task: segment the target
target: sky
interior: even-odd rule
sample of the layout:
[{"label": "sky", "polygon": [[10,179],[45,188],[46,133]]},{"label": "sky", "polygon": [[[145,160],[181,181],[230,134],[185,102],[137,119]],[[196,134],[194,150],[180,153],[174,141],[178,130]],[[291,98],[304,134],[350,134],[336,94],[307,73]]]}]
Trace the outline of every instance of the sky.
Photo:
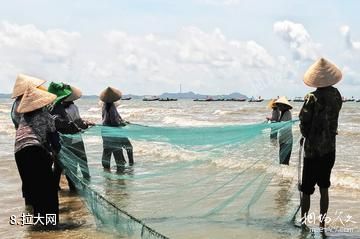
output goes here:
[{"label": "sky", "polygon": [[276,0],[272,1],[248,0],[88,0],[64,0],[60,1],[30,0],[3,1],[0,11],[0,93],[11,93],[17,74],[22,73],[38,77],[49,81],[62,81],[78,87],[86,94],[97,94],[107,86],[116,87],[126,94],[156,95],[165,92],[179,92],[180,83],[183,92],[192,91],[204,94],[224,94],[239,92],[249,96],[273,97],[281,94],[289,97],[302,96],[313,89],[305,86],[302,80],[306,70],[317,59],[324,57],[338,66],[343,71],[343,80],[336,86],[344,96],[360,98],[360,28],[355,24],[360,22],[360,1],[352,0],[343,1],[327,0],[310,1],[306,0]]}]

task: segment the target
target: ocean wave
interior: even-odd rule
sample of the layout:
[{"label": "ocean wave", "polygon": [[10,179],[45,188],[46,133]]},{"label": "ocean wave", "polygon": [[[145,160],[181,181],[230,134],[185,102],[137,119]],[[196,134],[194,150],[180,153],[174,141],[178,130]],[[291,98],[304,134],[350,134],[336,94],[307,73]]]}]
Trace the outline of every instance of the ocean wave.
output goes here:
[{"label": "ocean wave", "polygon": [[101,108],[97,107],[92,107],[87,110],[89,112],[101,112]]},{"label": "ocean wave", "polygon": [[0,113],[10,114],[9,113],[11,112],[11,109],[9,108],[0,108]]},{"label": "ocean wave", "polygon": [[164,123],[166,125],[185,126],[210,126],[223,125],[223,123],[222,122],[208,121],[203,121],[192,119],[187,118],[183,117],[177,117],[167,116],[163,118],[162,123]]}]

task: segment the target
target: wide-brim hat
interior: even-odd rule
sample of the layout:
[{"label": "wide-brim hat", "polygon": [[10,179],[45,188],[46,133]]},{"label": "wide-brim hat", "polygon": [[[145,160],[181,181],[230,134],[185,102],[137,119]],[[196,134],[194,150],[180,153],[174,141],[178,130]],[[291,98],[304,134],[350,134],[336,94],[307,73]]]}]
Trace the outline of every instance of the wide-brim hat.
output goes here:
[{"label": "wide-brim hat", "polygon": [[287,106],[291,109],[293,108],[291,104],[289,102],[285,96],[281,96],[283,97],[278,97],[280,98],[276,100],[275,103],[275,104],[279,105],[277,104],[282,104]]},{"label": "wide-brim hat", "polygon": [[38,88],[31,86],[29,87],[28,87],[23,96],[17,109],[18,114],[19,113],[26,113],[34,111],[52,103],[56,98],[56,95],[40,89],[36,89]]},{"label": "wide-brim hat", "polygon": [[72,86],[70,86],[72,92],[68,97],[64,99],[64,102],[69,102],[77,100],[77,99],[81,98],[82,94],[81,90],[79,88]]},{"label": "wide-brim hat", "polygon": [[275,107],[276,105],[275,101],[276,103],[276,99],[272,99],[268,102],[267,107],[267,108],[271,109]]},{"label": "wide-brim hat", "polygon": [[11,98],[15,98],[24,94],[26,90],[29,86],[38,87],[45,83],[47,81],[35,77],[23,74],[19,74],[16,79],[15,85],[14,85],[12,94]]},{"label": "wide-brim hat", "polygon": [[56,104],[60,103],[62,101],[66,98],[70,96],[72,94],[72,90],[70,86],[63,83],[59,83],[51,82],[48,88],[48,92],[55,94],[57,97],[54,102]]},{"label": "wide-brim hat", "polygon": [[112,103],[117,101],[121,99],[122,93],[118,90],[112,87],[108,87],[103,91],[101,92],[100,96],[100,100],[106,103]]},{"label": "wide-brim hat", "polygon": [[331,86],[339,82],[342,78],[342,74],[338,67],[330,62],[323,58],[318,59],[313,65],[312,64],[306,72],[304,76],[304,83],[309,86],[319,88],[324,87]]}]

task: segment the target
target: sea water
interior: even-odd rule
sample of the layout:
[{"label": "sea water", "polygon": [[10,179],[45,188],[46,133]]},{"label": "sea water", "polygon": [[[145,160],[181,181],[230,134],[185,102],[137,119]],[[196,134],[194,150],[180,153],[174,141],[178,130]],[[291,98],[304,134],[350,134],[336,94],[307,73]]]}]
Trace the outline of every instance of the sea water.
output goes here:
[{"label": "sea water", "polygon": [[[207,164],[194,170],[185,170],[175,177],[155,177],[145,181],[147,191],[140,190],[144,181],[128,180],[113,181],[104,179],[103,186],[99,190],[103,195],[107,195],[120,206],[165,235],[171,238],[307,238],[314,235],[303,234],[290,223],[276,219],[291,217],[299,204],[299,196],[296,188],[297,180],[298,140],[300,136],[298,125],[293,124],[294,144],[290,166],[281,166],[264,160],[255,166],[272,171],[273,176],[260,182],[266,182],[266,187],[256,200],[256,205],[247,214],[240,210],[243,205],[241,201],[251,199],[252,195],[242,194],[234,202],[220,211],[211,215],[210,204],[217,205],[215,201],[208,200],[198,202],[191,195],[203,195],[204,199],[207,192],[214,191],[216,185],[222,185],[228,181],[229,176],[248,167],[251,160],[262,159],[269,159],[276,163],[276,145],[267,144],[256,146],[245,154],[241,147],[223,152],[216,157],[210,156],[205,152],[198,152],[164,143],[140,141],[133,141],[135,163],[134,172],[148,174],[146,165],[160,165],[164,162],[171,163],[191,161],[201,158],[209,160]],[[21,184],[13,154],[14,136],[15,132],[10,118],[11,100],[0,98],[0,200],[2,209],[0,216],[0,238],[118,238],[119,234],[98,224],[79,196],[67,192],[66,185],[60,193],[60,221],[65,222],[74,222],[80,226],[73,229],[44,232],[33,231],[30,226],[9,225],[9,219],[11,215],[19,216],[26,211],[21,194]],[[121,101],[117,107],[122,117],[131,122],[145,125],[162,126],[197,127],[242,124],[252,124],[262,122],[270,113],[266,106],[267,102],[258,103],[238,102],[194,102],[190,100],[181,100],[174,102],[144,102],[140,100]],[[360,174],[358,168],[360,156],[360,103],[349,102],[344,104],[340,114],[339,127],[339,134],[337,138],[337,157],[331,180],[329,218],[333,219],[335,227],[353,230],[353,233],[331,233],[336,238],[359,238],[360,208]],[[83,118],[99,123],[101,119],[101,106],[96,99],[80,99],[77,103]],[[198,185],[181,189],[173,187],[185,182],[194,182],[209,175],[216,175]],[[252,179],[251,174],[247,175],[231,182],[228,186],[241,188]],[[312,199],[311,213],[318,216],[319,206],[319,194],[317,189]],[[174,204],[170,201],[166,201],[167,195],[161,192],[176,194],[185,199]],[[292,114],[296,119],[302,103],[294,103]],[[102,141],[96,138],[84,139],[87,144],[96,144]],[[235,195],[223,193],[222,201],[226,201]],[[100,157],[99,162],[89,163],[90,169],[100,166]],[[114,190],[113,184],[119,184],[119,190]],[[206,215],[201,218],[191,217],[191,215]],[[86,148],[90,151],[102,149]],[[173,218],[165,217],[171,214]]]}]

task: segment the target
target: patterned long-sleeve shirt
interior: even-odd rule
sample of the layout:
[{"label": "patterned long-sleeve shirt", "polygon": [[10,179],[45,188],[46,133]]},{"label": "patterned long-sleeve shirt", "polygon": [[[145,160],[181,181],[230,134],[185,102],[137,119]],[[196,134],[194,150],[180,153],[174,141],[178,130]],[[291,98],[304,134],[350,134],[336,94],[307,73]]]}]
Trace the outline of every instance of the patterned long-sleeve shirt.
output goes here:
[{"label": "patterned long-sleeve shirt", "polygon": [[26,147],[31,146],[39,146],[44,147],[50,150],[50,147],[53,147],[57,152],[61,146],[55,141],[49,141],[50,134],[56,134],[55,122],[53,117],[49,113],[46,109],[42,109],[28,113],[22,115],[19,124],[19,126],[16,132],[15,145],[15,153]]},{"label": "patterned long-sleeve shirt", "polygon": [[319,88],[313,92],[308,94],[305,98],[305,101],[299,115],[300,123],[300,129],[302,134],[306,139],[304,148],[306,157],[317,157],[322,156],[335,150],[335,140],[337,132],[339,112],[342,106],[342,96],[336,88],[329,86],[331,87]]}]

